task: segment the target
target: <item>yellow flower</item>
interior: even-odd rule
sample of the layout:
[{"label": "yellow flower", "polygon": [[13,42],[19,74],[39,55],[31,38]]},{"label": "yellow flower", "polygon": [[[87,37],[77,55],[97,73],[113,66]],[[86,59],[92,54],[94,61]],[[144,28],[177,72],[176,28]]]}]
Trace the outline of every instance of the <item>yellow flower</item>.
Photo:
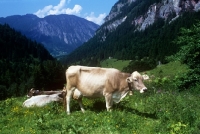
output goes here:
[{"label": "yellow flower", "polygon": [[18,113],[19,111],[19,107],[15,106],[17,107],[14,107],[11,111],[15,113]]}]

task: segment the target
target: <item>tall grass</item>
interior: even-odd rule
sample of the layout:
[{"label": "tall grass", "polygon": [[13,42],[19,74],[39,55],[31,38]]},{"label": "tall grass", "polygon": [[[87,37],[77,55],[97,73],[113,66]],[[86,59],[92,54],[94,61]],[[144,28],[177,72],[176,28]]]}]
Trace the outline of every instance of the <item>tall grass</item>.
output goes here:
[{"label": "tall grass", "polygon": [[82,113],[80,110],[77,102],[72,101],[72,113],[68,116],[65,112],[61,103],[52,103],[46,106],[39,108],[26,108],[22,107],[22,104],[25,99],[24,97],[18,98],[11,98],[0,102],[0,133],[5,134],[13,133],[18,134],[50,133],[54,134],[69,133],[74,134],[78,133],[82,134],[87,133],[102,133],[119,134],[123,133],[144,134],[160,133],[165,134],[182,134],[200,133],[200,111],[199,98],[200,96],[198,91],[194,93],[186,91],[180,92],[174,91],[157,92],[153,89],[149,89],[148,93],[142,94],[135,92],[133,96],[128,96],[119,103],[114,105],[112,112],[106,112],[105,103],[104,99],[90,100],[84,98],[83,102],[86,109],[86,113]]}]

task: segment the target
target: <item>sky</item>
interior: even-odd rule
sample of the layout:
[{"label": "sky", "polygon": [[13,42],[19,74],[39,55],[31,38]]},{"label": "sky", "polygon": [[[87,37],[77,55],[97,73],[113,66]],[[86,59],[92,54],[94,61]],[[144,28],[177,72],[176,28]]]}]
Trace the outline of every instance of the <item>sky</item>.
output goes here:
[{"label": "sky", "polygon": [[42,18],[48,15],[69,14],[84,18],[97,24],[101,25],[104,21],[103,19],[108,15],[112,7],[119,0],[0,0],[0,17],[5,17],[13,15],[17,15],[34,14],[41,18]]}]

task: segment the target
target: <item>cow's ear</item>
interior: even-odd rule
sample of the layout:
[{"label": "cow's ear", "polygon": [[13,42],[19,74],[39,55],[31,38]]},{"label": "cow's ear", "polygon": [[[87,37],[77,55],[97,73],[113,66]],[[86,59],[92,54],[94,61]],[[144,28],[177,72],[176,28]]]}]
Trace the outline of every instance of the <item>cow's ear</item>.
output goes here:
[{"label": "cow's ear", "polygon": [[149,78],[149,76],[147,75],[142,75],[143,79],[144,80],[148,80]]},{"label": "cow's ear", "polygon": [[32,93],[34,93],[34,89],[33,88],[29,91]]},{"label": "cow's ear", "polygon": [[132,83],[132,79],[129,77],[125,80],[129,83]]}]

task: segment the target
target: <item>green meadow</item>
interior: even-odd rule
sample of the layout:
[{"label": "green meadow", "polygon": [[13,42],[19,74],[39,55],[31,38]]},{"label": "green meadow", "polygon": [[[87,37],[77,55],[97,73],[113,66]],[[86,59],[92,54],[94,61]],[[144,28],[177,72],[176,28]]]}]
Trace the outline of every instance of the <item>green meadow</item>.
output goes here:
[{"label": "green meadow", "polygon": [[128,60],[124,60],[112,59],[108,59],[106,60],[105,60],[100,63],[101,67],[110,68],[115,68],[121,70],[125,67],[129,65],[130,61]]},{"label": "green meadow", "polygon": [[[199,90],[200,86],[189,90],[178,91],[180,90],[176,88],[175,82],[178,75],[187,71],[187,67],[177,62],[173,62],[159,66],[152,70],[145,72],[150,76],[150,80],[144,81],[149,91],[141,95],[138,91],[134,92],[132,96],[128,95],[118,104],[114,104],[112,112],[107,112],[104,98],[98,99],[88,99],[84,98],[83,101],[86,111],[85,113],[82,113],[77,102],[73,100],[71,106],[71,115],[67,115],[63,107],[63,103],[51,103],[43,107],[37,108],[36,107],[30,108],[26,108],[22,107],[22,103],[28,98],[24,97],[14,98],[9,98],[0,102],[0,133],[3,134],[200,134],[200,109],[199,100],[200,94]],[[101,66],[122,69],[119,62],[127,64],[129,61],[117,61],[113,59],[109,59],[112,61],[112,65],[106,61],[101,64]]]}]

